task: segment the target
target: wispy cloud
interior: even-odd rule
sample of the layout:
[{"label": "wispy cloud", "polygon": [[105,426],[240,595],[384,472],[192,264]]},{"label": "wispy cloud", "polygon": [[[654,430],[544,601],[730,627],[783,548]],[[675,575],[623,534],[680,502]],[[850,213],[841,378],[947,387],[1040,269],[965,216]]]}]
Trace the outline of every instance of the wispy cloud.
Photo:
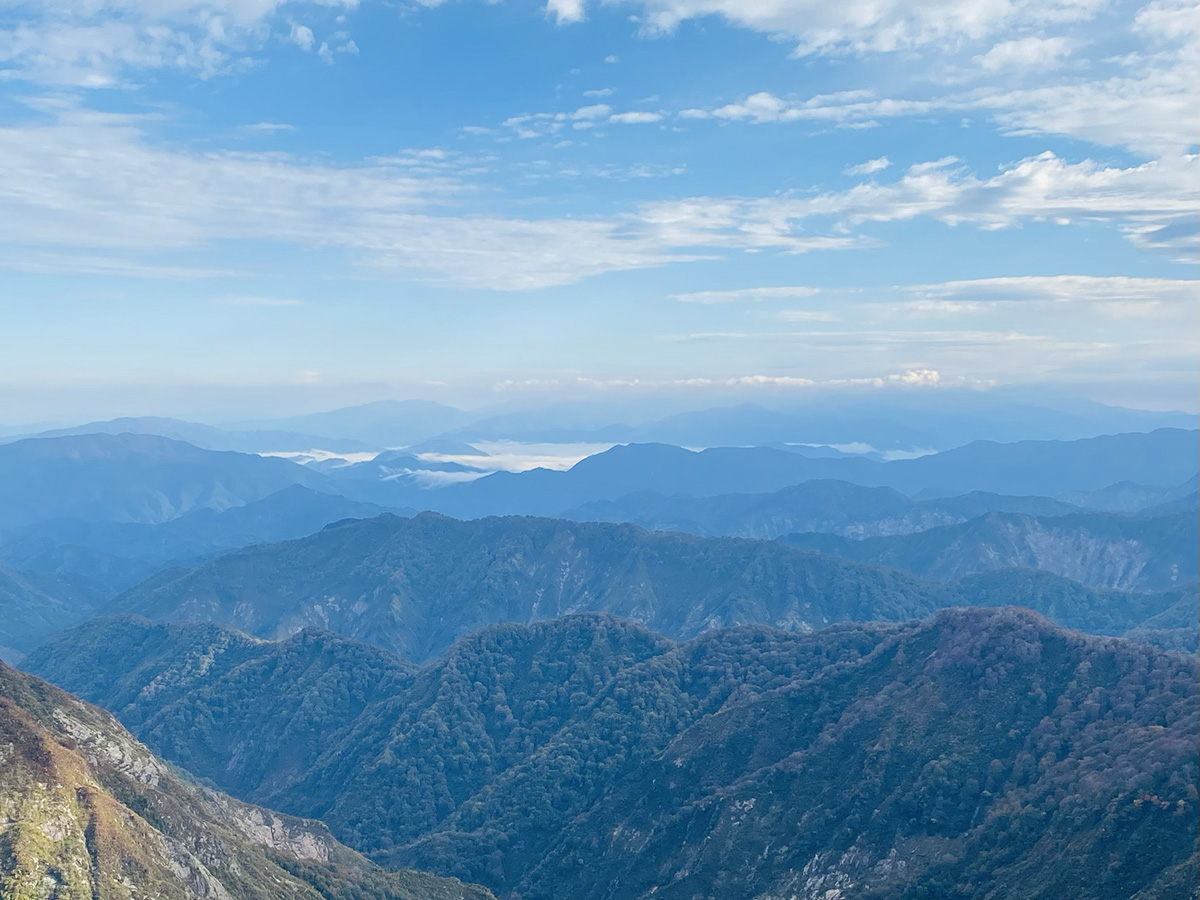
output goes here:
[{"label": "wispy cloud", "polygon": [[[761,197],[692,197],[636,204],[622,213],[590,218],[524,218],[459,211],[469,188],[460,171],[437,169],[449,161],[436,150],[343,165],[274,153],[200,152],[155,144],[145,133],[149,120],[90,111],[55,102],[44,107],[45,121],[0,129],[0,241],[10,247],[95,259],[99,250],[165,265],[163,255],[227,240],[268,241],[348,251],[352,263],[438,282],[503,289],[524,289],[571,283],[592,275],[710,257],[731,250],[769,250],[798,253],[871,247],[870,223],[925,219],[999,229],[1030,220],[1107,223],[1141,242],[1160,229],[1194,223],[1200,172],[1194,157],[1161,160],[1131,167],[1107,166],[1088,160],[1072,164],[1048,153],[1020,161],[984,179],[961,163],[946,159],[912,166],[893,181],[861,183],[843,191]],[[576,121],[594,121],[607,113],[587,107]]]},{"label": "wispy cloud", "polygon": [[[85,88],[108,88],[147,71],[170,69],[187,72],[205,78],[243,69],[272,34],[272,26],[285,5],[290,12],[354,5],[358,0],[190,0],[186,2],[162,2],[158,0],[110,0],[100,3],[79,3],[68,0],[43,0],[35,4],[16,3],[24,15],[12,24],[0,24],[0,70],[5,78]],[[318,40],[307,24],[282,25],[283,36],[304,50],[313,50]]]},{"label": "wispy cloud", "polygon": [[[635,7],[644,29],[651,32],[670,32],[685,20],[716,15],[735,25],[794,40],[798,55],[901,50],[979,40],[1009,29],[1026,29],[1053,23],[1075,22],[1091,18],[1105,5],[1099,0],[1016,0],[1004,3],[981,4],[975,0],[949,0],[937,3],[913,3],[902,0],[844,0],[838,4],[815,0],[626,0],[626,5]],[[548,7],[562,24],[581,21],[587,15],[584,0],[549,0]]]},{"label": "wispy cloud", "polygon": [[750,301],[759,301],[767,299],[788,299],[813,296],[820,293],[820,289],[809,286],[776,286],[774,287],[759,287],[717,291],[709,291],[675,294],[670,295],[670,299],[687,303],[710,304]]},{"label": "wispy cloud", "polygon": [[289,124],[264,121],[261,122],[239,126],[237,130],[244,134],[257,136],[260,135],[271,135],[296,131],[295,127]]},{"label": "wispy cloud", "polygon": [[305,305],[305,301],[293,298],[265,296],[256,296],[236,295],[219,298],[219,302],[237,305],[273,307],[292,307]]},{"label": "wispy cloud", "polygon": [[1104,303],[1113,301],[1188,304],[1200,303],[1200,281],[1192,279],[1173,279],[1153,277],[1058,275],[1054,276],[1016,276],[953,281],[907,286],[902,289],[911,294],[926,298],[1024,302],[1033,301]]},{"label": "wispy cloud", "polygon": [[891,163],[887,156],[872,159],[860,164],[848,167],[843,170],[844,174],[853,176],[870,175],[884,170],[890,167]]},{"label": "wispy cloud", "polygon": [[1025,68],[1034,67],[1042,71],[1058,67],[1071,52],[1071,42],[1065,37],[1058,36],[1046,38],[1031,37],[1002,41],[994,45],[985,53],[974,58],[973,64],[986,71],[995,71],[1013,68]]},{"label": "wispy cloud", "polygon": [[[914,369],[900,372],[844,378],[814,378],[792,375],[746,374],[721,377],[697,376],[670,379],[602,378],[582,376],[497,381],[492,388],[497,391],[548,390],[579,388],[600,392],[611,391],[649,391],[723,388],[744,389],[856,387],[933,387],[946,384],[940,373],[930,369]],[[961,381],[955,380],[954,385],[960,385]]]}]

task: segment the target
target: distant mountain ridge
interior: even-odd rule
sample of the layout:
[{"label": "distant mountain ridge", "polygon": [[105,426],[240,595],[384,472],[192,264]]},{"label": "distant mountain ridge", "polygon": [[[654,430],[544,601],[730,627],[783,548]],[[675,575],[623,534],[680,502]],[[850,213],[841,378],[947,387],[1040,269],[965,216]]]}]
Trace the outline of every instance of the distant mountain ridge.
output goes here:
[{"label": "distant mountain ridge", "polygon": [[[956,605],[1026,604],[1028,577],[1020,572],[997,572],[948,586],[890,569],[865,565],[788,547],[782,543],[647,532],[634,526],[515,517],[462,521],[427,513],[408,520],[391,516],[334,525],[305,539],[237,551],[190,570],[167,570],[117,598],[111,608],[163,621],[209,621],[238,628],[262,638],[277,639],[311,626],[327,628],[420,662],[436,657],[459,638],[491,623],[536,621],[579,612],[604,612],[632,619],[672,639],[687,639],[714,627],[751,623],[808,631],[837,621],[902,621]],[[1070,626],[1120,635],[1182,599],[1177,593],[1139,595],[1096,591],[1047,575],[1038,584],[1053,584],[1053,607],[1036,607],[1057,618],[1066,607],[1084,614],[1059,620]],[[1050,595],[1033,593],[1030,604]]]},{"label": "distant mountain ridge", "polygon": [[322,450],[348,453],[378,451],[382,446],[352,440],[336,439],[288,431],[268,430],[232,431],[177,419],[147,416],[143,417],[126,417],[43,431],[37,433],[0,437],[0,444],[31,438],[45,439],[93,434],[136,434],[155,435],[192,444],[203,449],[252,453]]},{"label": "distant mountain ridge", "polygon": [[105,598],[93,592],[88,584],[52,575],[19,571],[0,565],[0,637],[0,660],[14,662],[53,633],[93,615]]},{"label": "distant mountain ridge", "polygon": [[10,528],[55,518],[77,518],[91,521],[162,522],[202,508],[224,509],[257,500],[296,483],[317,490],[330,486],[325,477],[286,460],[239,453],[211,451],[154,435],[92,435],[28,439],[0,445],[0,528]]},{"label": "distant mountain ridge", "polygon": [[1128,481],[1120,482],[1099,490],[1064,493],[1059,499],[1086,508],[1100,511],[1133,514],[1144,514],[1153,508],[1180,501],[1186,501],[1195,495],[1200,487],[1200,473],[1182,484],[1170,486],[1140,484]]},{"label": "distant mountain ridge", "polygon": [[331,523],[356,518],[369,518],[384,512],[384,508],[293,485],[259,500],[222,510],[203,508],[159,524],[124,522],[91,522],[75,519],[50,520],[0,532],[0,657],[12,662],[54,632],[88,618],[122,591],[134,586],[169,564],[193,564],[243,546],[304,537]]},{"label": "distant mountain ridge", "polygon": [[1093,587],[1149,591],[1186,586],[1200,581],[1200,520],[1194,512],[1148,518],[1095,513],[1051,517],[995,512],[962,524],[939,527],[911,534],[851,540],[831,534],[792,534],[782,538],[786,543],[862,562],[897,567],[925,577],[951,581],[979,572],[1010,568],[1028,568],[1051,572]]},{"label": "distant mountain ridge", "polygon": [[118,591],[132,586],[170,562],[189,563],[252,544],[269,543],[306,536],[334,522],[354,518],[370,518],[385,512],[407,515],[414,511],[394,510],[317,491],[296,483],[258,500],[225,509],[202,508],[162,523],[92,522],[75,519],[54,519],[0,533],[0,561],[20,569],[90,576]]},{"label": "distant mountain ridge", "polygon": [[[395,662],[390,687],[371,695],[372,671],[387,672],[386,655],[332,635],[309,633],[269,646],[209,625],[162,626],[133,618],[102,620],[61,636],[30,658],[36,669],[113,707],[154,747],[201,761],[201,772],[244,796],[277,798],[292,812],[321,817],[341,838],[383,862],[418,865],[485,883],[502,897],[527,900],[719,900],[730,897],[788,897],[973,898],[1192,900],[1200,886],[1196,758],[1200,751],[1200,673],[1196,659],[1112,639],[1088,638],[1057,629],[1033,614],[1008,610],[950,610],[919,623],[844,625],[807,635],[756,627],[714,630],[676,645],[630,623],[595,614],[484,629],[417,673]],[[304,707],[330,728],[318,744],[297,710]],[[261,764],[288,755],[284,769]]]},{"label": "distant mountain ridge", "polygon": [[891,488],[862,486],[842,481],[808,481],[767,494],[733,494],[708,497],[667,496],[654,490],[631,494],[614,501],[596,501],[563,513],[564,518],[580,521],[629,522],[651,530],[680,531],[699,535],[771,539],[795,532],[821,532],[856,538],[905,534],[963,522],[994,510],[1039,515],[1058,515],[1078,511],[1077,507],[1045,497],[1015,497],[979,492],[944,499],[916,501]]}]

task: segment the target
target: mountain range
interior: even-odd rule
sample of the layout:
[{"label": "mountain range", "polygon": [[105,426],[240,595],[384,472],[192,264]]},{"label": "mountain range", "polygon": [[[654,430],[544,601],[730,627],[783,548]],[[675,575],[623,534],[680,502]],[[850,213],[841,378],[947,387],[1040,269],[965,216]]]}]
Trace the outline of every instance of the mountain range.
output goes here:
[{"label": "mountain range", "polygon": [[373,519],[337,523],[307,538],[232,552],[192,569],[170,568],[116,598],[109,608],[162,621],[208,621],[237,628],[261,638],[279,639],[311,626],[327,628],[422,663],[439,655],[457,639],[489,624],[532,622],[578,612],[604,612],[636,621],[672,639],[688,639],[714,627],[753,623],[806,632],[839,621],[904,621],[950,606],[1028,605],[1069,626],[1100,633],[1121,634],[1179,603],[1192,603],[1192,591],[1145,594],[1093,590],[1052,575],[1011,570],[978,575],[949,586],[888,568],[865,565],[790,547],[783,543],[648,532],[635,526],[515,517],[460,521],[429,513],[410,518],[383,515]]},{"label": "mountain range", "polygon": [[[768,447],[714,448],[696,452],[667,444],[621,445],[582,460],[566,472],[537,469],[518,473],[502,472],[429,491],[408,482],[347,480],[339,482],[340,490],[353,497],[391,505],[426,508],[463,518],[505,514],[553,516],[596,501],[615,500],[642,491],[703,497],[740,493],[768,493],[807,481],[834,479],[861,485],[891,487],[915,499],[947,497],[979,491],[1020,496],[1056,496],[1067,491],[1097,490],[1121,481],[1180,483],[1196,475],[1200,454],[1200,432],[1161,428],[1156,432],[1113,435],[1068,442],[1032,441],[1004,444],[981,441],[941,453],[887,462],[858,457],[816,458]],[[336,478],[337,470],[324,473]]]},{"label": "mountain range", "polygon": [[486,884],[505,900],[623,899],[712,900],[728,897],[1009,898],[1093,900],[1195,898],[1199,877],[1196,756],[1200,755],[1200,670],[1195,657],[1063,631],[1031,613],[1008,610],[948,610],[917,624],[841,625],[806,635],[758,627],[715,629],[678,645],[628,622],[594,614],[484,629],[418,671],[380,651],[328,633],[305,632],[281,643],[267,643],[212,625],[162,625],[127,617],[99,620],[60,636],[28,658],[29,667],[113,709],[149,745],[236,794],[324,820],[339,838],[387,865],[412,865]]},{"label": "mountain range", "polygon": [[187,781],[128,734],[113,717],[40,680],[0,665],[0,896],[14,900],[142,900],[479,900],[488,900],[487,890],[414,871],[386,872],[334,840],[323,825],[251,806]]},{"label": "mountain range", "polygon": [[[1119,434],[1070,442],[1036,441],[1001,444],[977,442],[946,452],[887,462],[856,456],[800,453],[766,447],[709,449],[697,453],[670,445],[622,445],[584,459],[565,472],[544,469],[483,475],[460,463],[421,461],[409,451],[393,451],[360,464],[303,466],[285,459],[206,449],[149,434],[97,434],[27,439],[0,445],[0,531],[62,518],[156,524],[202,509],[222,510],[260,500],[291,485],[389,508],[429,509],[464,518],[492,515],[593,515],[590,505],[646,491],[697,498],[774,492],[813,480],[838,480],[865,487],[889,487],[913,499],[935,499],[982,492],[1023,497],[1094,491],[1122,482],[1182,482],[1196,475],[1200,432],[1163,428],[1155,432]],[[977,507],[1046,514],[1061,510],[1029,501],[990,501],[976,496]],[[899,498],[875,497],[875,502],[900,504]]]},{"label": "mountain range", "polygon": [[[908,410],[913,395],[887,410],[869,404],[658,413],[618,426],[608,405],[467,413],[431,404],[379,404],[294,420],[213,428],[172,420],[122,419],[0,444],[0,652],[34,674],[0,666],[0,896],[32,900],[486,900],[489,888],[503,900],[1010,900],[1200,900],[1200,563],[1196,474],[1200,437],[1191,419],[1086,407],[1054,414],[1002,398]],[[758,445],[691,450],[656,442],[616,446],[563,471],[501,472],[515,454],[492,460],[468,442],[486,436],[577,440],[585,432],[598,440],[695,442],[735,433]],[[279,451],[303,445],[308,464],[210,447]],[[1097,423],[1121,420],[1131,432],[1094,437]]]}]

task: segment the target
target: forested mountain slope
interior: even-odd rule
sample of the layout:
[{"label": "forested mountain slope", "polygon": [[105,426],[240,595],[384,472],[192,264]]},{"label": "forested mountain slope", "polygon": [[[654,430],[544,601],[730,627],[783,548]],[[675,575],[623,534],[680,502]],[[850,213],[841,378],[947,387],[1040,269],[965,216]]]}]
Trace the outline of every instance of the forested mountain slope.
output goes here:
[{"label": "forested mountain slope", "polygon": [[[755,627],[715,630],[675,645],[626,622],[596,615],[485,629],[415,674],[395,663],[389,696],[371,699],[333,728],[315,760],[292,768],[288,784],[264,776],[251,754],[273,755],[296,742],[275,731],[302,701],[319,712],[339,707],[355,667],[351,641],[313,634],[265,648],[225,630],[122,619],[96,622],[90,635],[65,636],[29,659],[41,672],[88,686],[164,754],[204,722],[199,743],[216,751],[201,772],[245,797],[272,798],[293,813],[321,817],[344,840],[384,862],[417,866],[486,883],[502,897],[541,900],[584,898],[715,900],[731,897],[893,897],[1171,900],[1196,896],[1200,725],[1200,672],[1195,658],[1059,630],[1033,614],[1010,610],[954,610],[908,625],[842,625],[808,635]],[[176,662],[175,646],[189,659],[213,659],[203,672]],[[289,693],[287,670],[307,673]],[[278,678],[272,658],[294,660]]]},{"label": "forested mountain slope", "polygon": [[[603,612],[630,618],[672,639],[686,639],[713,627],[752,623],[808,631],[837,621],[904,621],[953,605],[1030,605],[1055,617],[1058,613],[1023,595],[1026,575],[996,572],[983,593],[975,580],[951,587],[901,572],[807,552],[780,543],[647,532],[634,526],[514,517],[462,521],[426,514],[408,520],[391,516],[334,525],[306,539],[238,551],[191,570],[168,570],[116,599],[114,611],[132,612],[160,621],[210,621],[235,627],[263,638],[282,638],[313,625],[381,646],[417,663],[436,657],[459,638],[491,623],[536,621],[576,612]],[[1068,584],[1055,590],[1089,600],[1090,613],[1063,624],[1104,633],[1122,633],[1170,607],[1179,596],[1100,593]]]}]

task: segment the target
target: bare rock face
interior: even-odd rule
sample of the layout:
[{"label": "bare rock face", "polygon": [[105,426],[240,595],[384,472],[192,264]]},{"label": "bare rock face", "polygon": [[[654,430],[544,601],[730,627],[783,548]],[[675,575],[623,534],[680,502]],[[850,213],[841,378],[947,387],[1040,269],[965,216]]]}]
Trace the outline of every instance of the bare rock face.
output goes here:
[{"label": "bare rock face", "polygon": [[21,674],[0,662],[0,897],[13,900],[326,900],[352,896],[396,900],[487,900],[487,891],[420,873],[382,871],[334,840],[322,824],[273,813],[189,783],[125,731],[113,717],[33,677]]}]

